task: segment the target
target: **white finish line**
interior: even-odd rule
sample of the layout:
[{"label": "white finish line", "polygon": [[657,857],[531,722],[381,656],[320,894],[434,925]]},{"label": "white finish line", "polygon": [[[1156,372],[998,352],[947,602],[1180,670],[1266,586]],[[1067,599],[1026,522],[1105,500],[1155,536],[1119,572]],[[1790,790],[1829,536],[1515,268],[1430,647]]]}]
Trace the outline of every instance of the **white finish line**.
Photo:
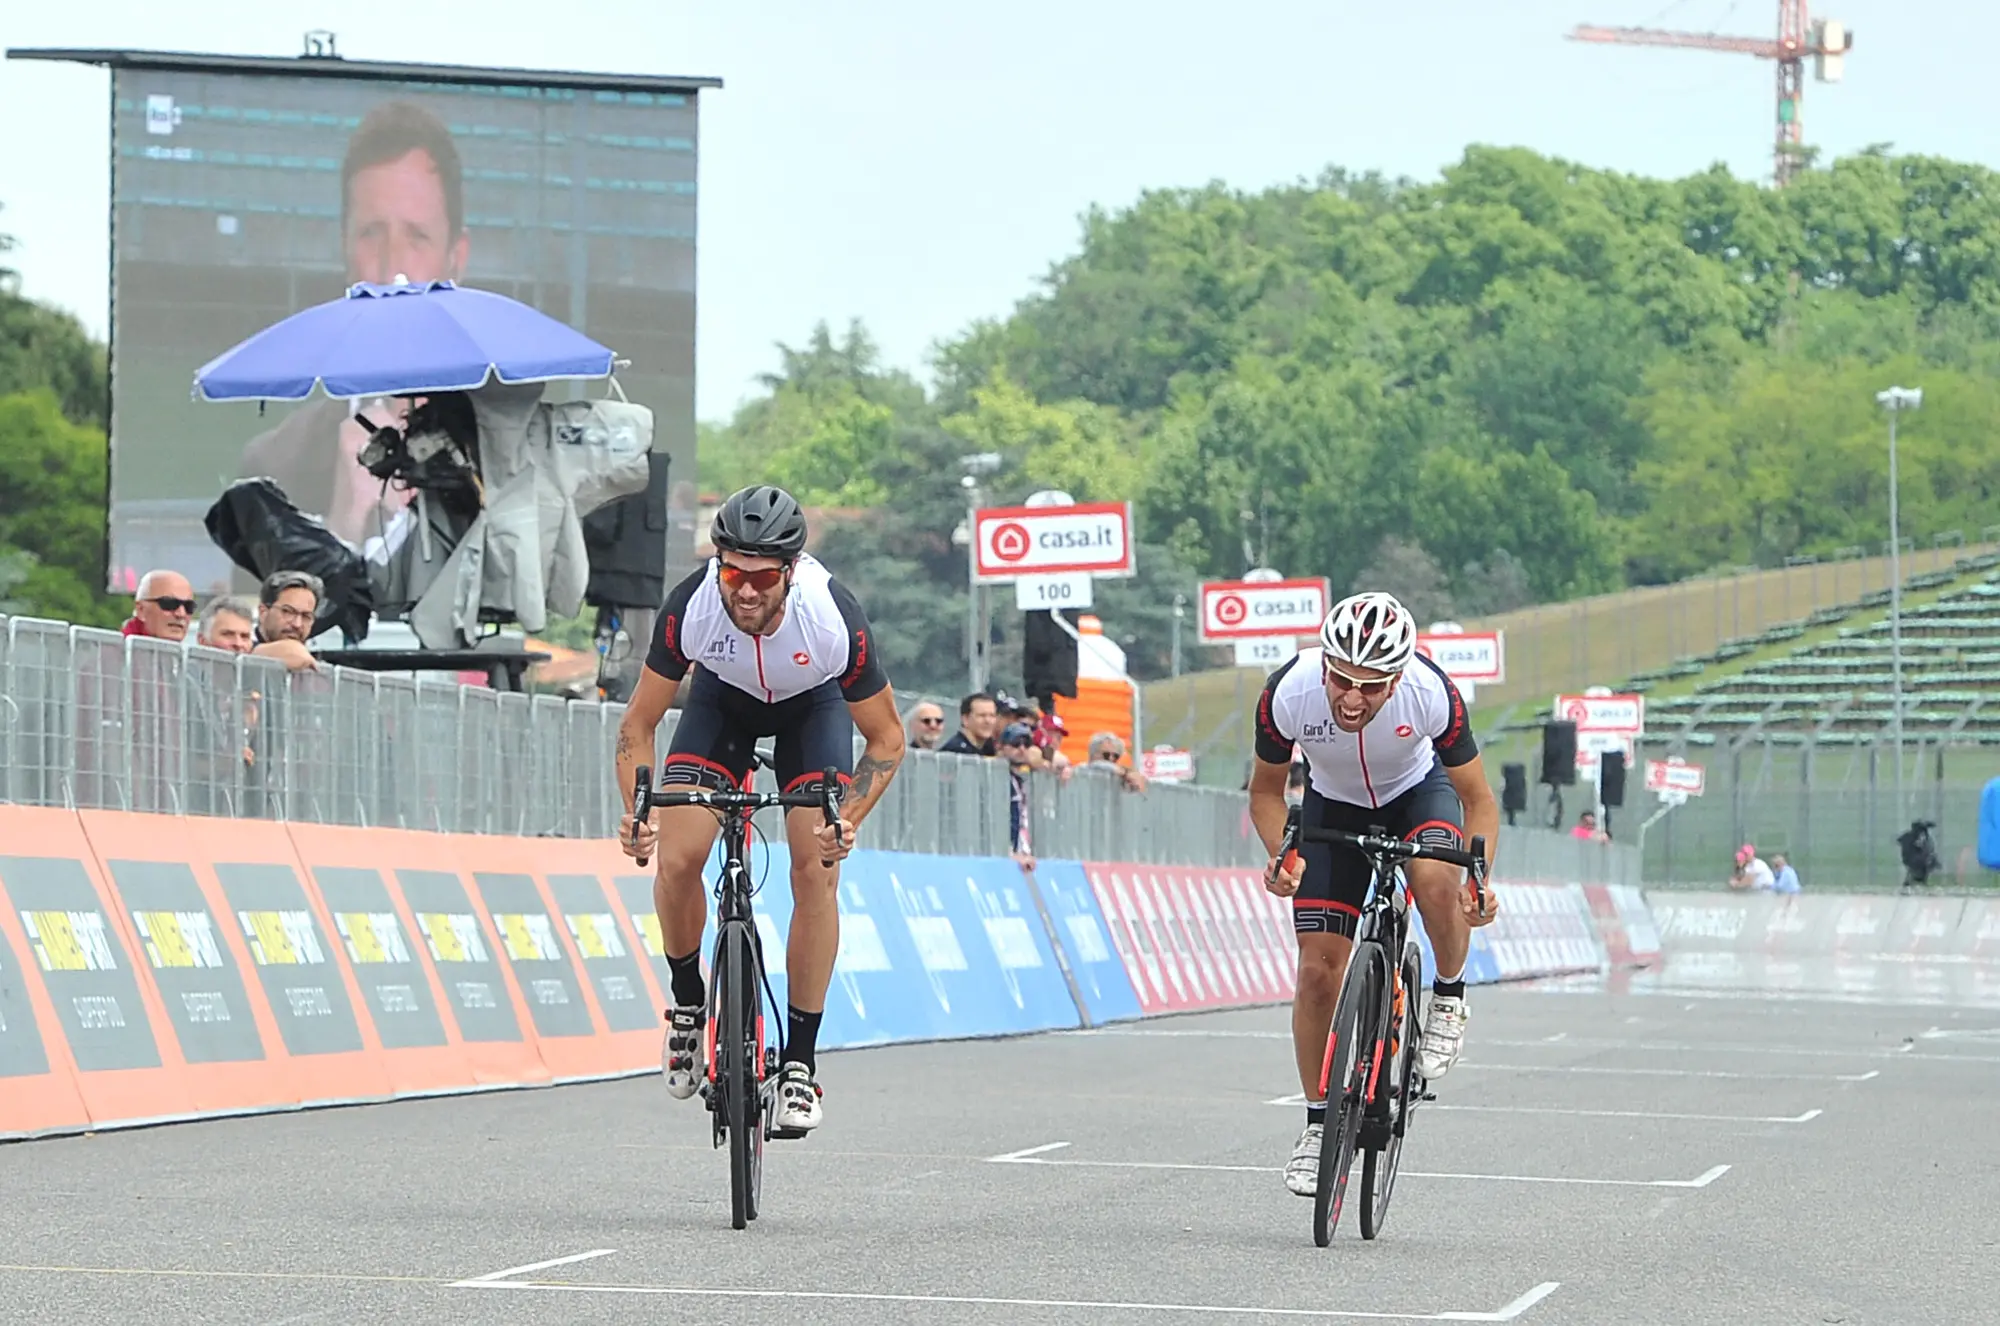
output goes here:
[{"label": "white finish line", "polygon": [[[1428,1102],[1420,1108],[1426,1113],[1434,1110],[1460,1112],[1672,1120],[1712,1122],[1794,1124],[1808,1123],[1825,1112],[1817,1107],[1796,1116],[1743,1116],[1626,1110],[1601,1110],[1549,1107],[1461,1105]],[[1294,1108],[1302,1107],[1305,1101],[1301,1092],[1264,1101],[1267,1105]]]},{"label": "white finish line", "polygon": [[[1282,1174],[1282,1167],[1254,1165],[1231,1165],[1179,1162],[1161,1162],[1046,1158],[1046,1153],[1070,1146],[1069,1142],[1056,1142],[989,1158],[987,1163],[1030,1166],[1229,1173]],[[1447,1172],[1398,1171],[1398,1178],[1563,1184],[1599,1186],[1705,1188],[1732,1168],[1722,1163],[1691,1180],[1639,1180]]]},{"label": "white finish line", "polygon": [[594,1284],[520,1280],[505,1278],[609,1255],[615,1250],[599,1249],[453,1282],[449,1288],[614,1295],[989,1306],[1075,1309],[1114,1312],[1170,1313],[1249,1318],[1358,1319],[1362,1320],[1504,1322],[1513,1320],[1560,1288],[1560,1282],[1542,1282],[1495,1311],[1396,1312],[1168,1303],[1110,1300],[1073,1300],[964,1295],[901,1294],[858,1291],[798,1290],[662,1285]]}]

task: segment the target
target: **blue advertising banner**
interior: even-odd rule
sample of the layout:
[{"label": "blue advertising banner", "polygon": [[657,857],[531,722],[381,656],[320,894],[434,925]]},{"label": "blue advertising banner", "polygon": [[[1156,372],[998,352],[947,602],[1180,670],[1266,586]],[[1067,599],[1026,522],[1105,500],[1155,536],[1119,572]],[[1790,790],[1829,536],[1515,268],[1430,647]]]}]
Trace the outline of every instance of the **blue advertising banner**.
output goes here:
[{"label": "blue advertising banner", "polygon": [[[902,1041],[971,1037],[1079,1027],[1081,1020],[1020,868],[1008,858],[964,858],[859,850],[844,861],[839,892],[840,942],[818,1044],[827,1049]],[[793,912],[788,845],[761,839],[750,852],[756,920],[772,990],[780,1004],[789,998],[785,943]],[[704,956],[712,951],[715,929],[712,907],[703,942]],[[711,881],[722,864],[719,851],[708,864]]]}]

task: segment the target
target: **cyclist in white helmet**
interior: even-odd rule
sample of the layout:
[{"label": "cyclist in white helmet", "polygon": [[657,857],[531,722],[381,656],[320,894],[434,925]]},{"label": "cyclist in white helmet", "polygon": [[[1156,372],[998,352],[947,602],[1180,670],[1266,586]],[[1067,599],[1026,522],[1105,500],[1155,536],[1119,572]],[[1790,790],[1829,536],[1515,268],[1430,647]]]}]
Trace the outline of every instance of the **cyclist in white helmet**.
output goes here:
[{"label": "cyclist in white helmet", "polygon": [[[1490,868],[1500,815],[1456,687],[1430,659],[1416,652],[1416,620],[1392,595],[1369,591],[1341,600],[1324,620],[1318,648],[1304,650],[1270,676],[1255,711],[1255,758],[1249,791],[1252,820],[1272,857],[1265,878],[1271,893],[1291,898],[1301,959],[1293,1012],[1294,1049],[1307,1102],[1307,1123],[1284,1172],[1287,1189],[1301,1196],[1314,1195],[1326,1102],[1317,1096],[1326,1042],[1370,874],[1367,858],[1351,846],[1306,843],[1292,872],[1275,859],[1285,831],[1287,774],[1296,749],[1302,749],[1309,774],[1300,812],[1304,823],[1359,833],[1375,825],[1412,840],[1464,850],[1467,834],[1484,836]],[[1422,1074],[1433,1081],[1446,1075],[1459,1056],[1468,1014],[1462,978],[1472,927],[1491,923],[1497,904],[1489,888],[1483,915],[1460,869],[1434,860],[1409,861],[1406,873],[1436,958],[1437,973],[1418,1055]]]}]

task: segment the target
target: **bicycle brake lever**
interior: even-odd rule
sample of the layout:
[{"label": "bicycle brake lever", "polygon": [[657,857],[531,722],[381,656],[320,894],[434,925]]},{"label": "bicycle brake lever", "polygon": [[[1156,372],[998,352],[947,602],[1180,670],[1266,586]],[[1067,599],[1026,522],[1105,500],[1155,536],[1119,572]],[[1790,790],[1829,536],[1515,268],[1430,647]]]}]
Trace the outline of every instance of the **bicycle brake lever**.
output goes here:
[{"label": "bicycle brake lever", "polygon": [[[837,768],[829,766],[822,771],[821,802],[826,825],[837,826],[839,822],[839,777]],[[822,857],[823,868],[830,869],[835,865],[835,861]]]},{"label": "bicycle brake lever", "polygon": [[641,824],[650,811],[650,796],[651,770],[649,766],[643,765],[635,771],[631,837],[630,841],[635,850],[635,858],[638,866],[644,868],[648,863],[649,857],[636,855]]}]

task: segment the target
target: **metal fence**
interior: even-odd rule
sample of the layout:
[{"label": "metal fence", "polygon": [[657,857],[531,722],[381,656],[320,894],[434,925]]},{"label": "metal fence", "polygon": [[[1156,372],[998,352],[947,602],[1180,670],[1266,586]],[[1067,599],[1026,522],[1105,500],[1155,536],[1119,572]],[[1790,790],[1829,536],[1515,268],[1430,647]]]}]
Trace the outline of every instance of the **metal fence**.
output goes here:
[{"label": "metal fence", "polygon": [[[1976,858],[1979,800],[1985,782],[2000,773],[2000,746],[1905,739],[1902,802],[1898,804],[1895,749],[1892,741],[1817,743],[1792,735],[1688,754],[1707,768],[1705,794],[1663,814],[1646,832],[1643,847],[1646,884],[1716,888],[1727,882],[1737,846],[1752,843],[1764,858],[1783,852],[1808,890],[1884,890],[1900,886],[1904,873],[1896,840],[1917,818],[1936,822],[1933,834],[1946,875],[1940,886],[1980,888],[2000,887],[2000,876],[1980,867]],[[1621,839],[1635,840],[1639,825],[1661,809],[1634,781],[1612,827]]]},{"label": "metal fence", "polygon": [[[295,674],[268,660],[29,618],[0,618],[0,802],[487,834],[604,838],[614,832],[620,803],[611,756],[624,707],[330,667]],[[1167,863],[1214,864],[1245,859],[1243,794],[1155,783],[1142,794],[1124,794],[1110,779],[1084,772],[1065,785],[1040,775],[1031,780],[1036,847],[1042,854]],[[1003,856],[1010,846],[1010,783],[999,761],[913,750],[861,832],[863,845],[907,852]],[[679,715],[670,711],[655,746],[663,754]],[[759,830],[780,832],[774,817]]]}]

